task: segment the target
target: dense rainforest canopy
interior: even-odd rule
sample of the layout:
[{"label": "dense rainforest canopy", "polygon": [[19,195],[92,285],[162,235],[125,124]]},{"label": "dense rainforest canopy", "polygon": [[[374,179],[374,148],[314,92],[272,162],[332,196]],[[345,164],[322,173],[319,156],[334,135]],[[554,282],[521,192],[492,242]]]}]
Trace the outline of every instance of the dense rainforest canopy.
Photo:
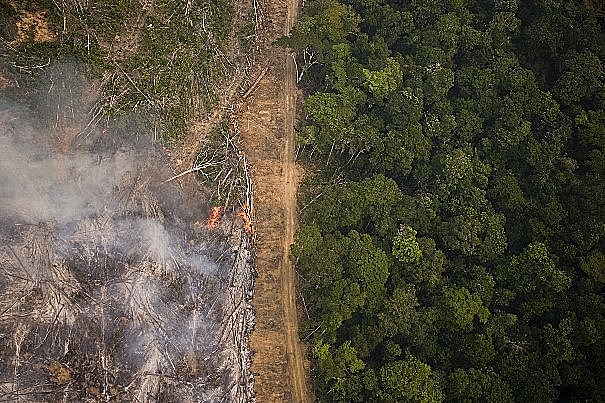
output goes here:
[{"label": "dense rainforest canopy", "polygon": [[305,300],[301,336],[312,344],[314,383],[320,401],[605,401],[605,10],[602,2],[594,0],[475,1],[471,0],[309,0],[303,16],[283,43],[296,51],[300,84],[308,94],[305,104],[306,120],[299,129],[300,157],[308,162],[314,173],[307,178],[300,195],[302,222],[292,249]]}]

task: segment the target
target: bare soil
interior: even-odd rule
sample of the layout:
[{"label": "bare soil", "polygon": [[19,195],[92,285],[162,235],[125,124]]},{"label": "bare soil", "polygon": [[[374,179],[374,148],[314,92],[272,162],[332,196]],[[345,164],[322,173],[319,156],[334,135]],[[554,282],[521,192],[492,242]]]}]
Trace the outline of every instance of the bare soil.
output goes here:
[{"label": "bare soil", "polygon": [[27,41],[32,41],[35,43],[51,41],[55,39],[55,35],[50,28],[48,17],[48,11],[46,10],[28,11],[24,9],[15,1],[9,1],[12,7],[20,13],[18,21],[16,21],[17,31],[16,36],[10,43],[13,47]]},{"label": "bare soil", "polygon": [[294,129],[297,95],[296,91],[294,62],[288,51],[271,45],[273,40],[288,33],[297,17],[299,4],[297,0],[284,0],[264,4],[264,14],[268,17],[266,23],[269,29],[267,47],[263,50],[256,67],[257,75],[268,69],[251,96],[241,102],[236,118],[241,131],[242,147],[252,168],[255,186],[256,260],[257,277],[253,302],[256,313],[256,325],[250,341],[254,355],[252,369],[254,376],[257,401],[262,402],[282,401],[305,402],[313,400],[308,381],[309,363],[305,358],[305,348],[299,340],[296,299],[296,277],[293,265],[289,258],[289,248],[293,241],[297,223],[296,194],[302,171],[295,163],[295,136]]},{"label": "bare soil", "polygon": [[[193,125],[190,135],[176,152],[173,159],[180,170],[188,170],[208,132],[218,124],[222,116],[227,116],[240,132],[240,149],[245,153],[252,172],[255,208],[252,212],[256,235],[255,245],[256,251],[255,267],[258,273],[254,289],[253,305],[256,313],[255,328],[250,340],[250,347],[254,354],[252,365],[255,395],[258,402],[309,402],[314,400],[309,383],[309,362],[305,354],[306,346],[299,341],[295,270],[289,258],[289,248],[293,241],[297,223],[296,193],[303,171],[295,162],[296,143],[294,130],[297,98],[294,62],[288,50],[272,45],[277,38],[288,34],[298,15],[299,0],[262,1],[257,10],[257,40],[252,69],[233,78],[235,85],[222,93],[220,104],[208,118]],[[251,87],[245,88],[244,82],[252,83]],[[183,177],[184,182],[192,179]]]}]

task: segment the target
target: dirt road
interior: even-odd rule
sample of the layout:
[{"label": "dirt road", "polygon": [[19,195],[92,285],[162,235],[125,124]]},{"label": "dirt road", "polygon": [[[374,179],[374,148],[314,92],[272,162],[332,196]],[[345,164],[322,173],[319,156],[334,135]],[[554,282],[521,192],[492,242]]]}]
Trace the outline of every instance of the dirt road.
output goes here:
[{"label": "dirt road", "polygon": [[[284,179],[284,197],[282,201],[286,219],[283,244],[282,276],[283,303],[285,308],[284,319],[286,327],[287,346],[291,386],[293,390],[293,401],[311,401],[308,391],[307,376],[308,372],[304,366],[304,358],[298,335],[298,322],[296,302],[296,275],[293,264],[289,258],[289,249],[294,240],[297,220],[296,201],[297,186],[299,177],[295,162],[296,139],[294,129],[296,110],[296,86],[295,82],[296,72],[293,59],[286,53],[283,102],[284,106],[284,125],[285,137],[282,162]],[[288,0],[288,4],[286,24],[283,35],[287,35],[295,22],[298,14],[298,0]]]},{"label": "dirt road", "polygon": [[[295,164],[296,154],[296,139],[294,131],[296,112],[296,70],[293,59],[286,53],[286,73],[284,79],[284,120],[285,140],[283,156],[284,186],[285,196],[283,201],[286,219],[286,224],[283,248],[283,262],[284,262],[282,283],[285,312],[286,333],[288,348],[288,358],[294,401],[311,401],[308,391],[307,376],[308,372],[304,366],[304,358],[298,335],[298,315],[296,307],[296,274],[293,264],[289,258],[290,245],[294,242],[294,233],[296,229],[297,218],[296,203],[296,193],[298,185],[298,171]],[[288,34],[298,15],[298,0],[288,0],[288,16],[284,34]]]},{"label": "dirt road", "polygon": [[[301,172],[295,164],[295,135],[294,131],[296,103],[295,67],[292,58],[286,50],[269,45],[258,59],[262,61],[257,67],[258,72],[268,69],[254,92],[243,104],[238,119],[242,140],[242,147],[253,170],[253,179],[255,184],[257,247],[256,268],[258,272],[253,303],[256,311],[256,326],[251,338],[251,348],[255,353],[252,366],[257,402],[291,401],[296,402],[309,402],[313,400],[308,383],[308,364],[305,360],[303,347],[299,341],[296,301],[296,275],[289,257],[289,247],[293,241],[297,223],[296,194]],[[265,16],[272,16],[264,23],[273,27],[274,38],[269,38],[268,44],[278,37],[287,34],[297,18],[298,0],[282,0],[263,4]]]},{"label": "dirt road", "polygon": [[299,342],[296,300],[296,274],[289,257],[289,248],[293,241],[297,222],[296,195],[301,173],[295,162],[296,143],[294,130],[297,96],[294,61],[287,50],[272,45],[275,40],[289,32],[298,16],[298,0],[264,0],[259,18],[260,38],[253,68],[248,81],[257,84],[238,101],[235,93],[223,95],[219,108],[206,120],[198,123],[175,157],[179,169],[185,170],[196,155],[200,142],[208,131],[216,125],[225,109],[235,97],[236,107],[230,114],[240,130],[241,148],[250,164],[254,186],[254,204],[253,219],[256,231],[256,255],[255,264],[258,275],[255,283],[253,304],[256,312],[256,324],[250,340],[250,347],[254,354],[252,366],[257,402],[310,402],[314,400],[309,387],[309,362],[305,359],[304,346]]}]

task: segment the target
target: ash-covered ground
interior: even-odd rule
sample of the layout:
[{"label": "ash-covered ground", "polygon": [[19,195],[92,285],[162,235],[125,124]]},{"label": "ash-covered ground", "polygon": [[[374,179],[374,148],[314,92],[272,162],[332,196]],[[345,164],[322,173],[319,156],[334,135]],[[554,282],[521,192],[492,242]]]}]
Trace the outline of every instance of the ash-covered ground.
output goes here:
[{"label": "ash-covered ground", "polygon": [[253,315],[250,306],[252,271],[248,236],[235,221],[225,222],[217,229],[209,230],[203,225],[209,209],[202,194],[185,194],[175,181],[164,182],[175,174],[167,168],[167,159],[161,150],[135,142],[115,140],[108,129],[87,130],[77,147],[67,147],[55,138],[61,126],[46,130],[32,118],[27,110],[0,103],[0,351],[0,401],[57,402],[61,401],[194,402],[250,401],[252,390],[247,342]]}]

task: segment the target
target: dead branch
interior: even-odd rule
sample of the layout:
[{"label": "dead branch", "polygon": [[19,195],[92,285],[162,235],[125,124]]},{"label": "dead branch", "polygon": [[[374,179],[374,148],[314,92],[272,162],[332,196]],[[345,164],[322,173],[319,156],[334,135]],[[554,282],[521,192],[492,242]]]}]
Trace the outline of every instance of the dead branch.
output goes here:
[{"label": "dead branch", "polygon": [[155,102],[146,94],[142,91],[130,77],[122,68],[117,62],[114,62],[115,65],[120,71],[124,76],[141,95],[148,101],[150,105],[154,106]]},{"label": "dead branch", "polygon": [[321,192],[317,195],[309,202],[300,210],[302,212],[304,210],[312,203],[316,200],[323,195],[323,192]]},{"label": "dead branch", "polygon": [[20,72],[32,75],[34,69],[35,70],[41,70],[49,66],[51,62],[51,58],[49,57],[46,63],[43,64],[39,64],[31,66],[22,66],[15,63],[17,62],[9,62],[10,65],[15,68],[19,69]]},{"label": "dead branch", "polygon": [[248,97],[256,88],[256,87],[260,82],[269,69],[268,67],[264,69],[263,69],[259,75],[255,80],[248,90],[242,95],[242,99],[244,99]]}]

